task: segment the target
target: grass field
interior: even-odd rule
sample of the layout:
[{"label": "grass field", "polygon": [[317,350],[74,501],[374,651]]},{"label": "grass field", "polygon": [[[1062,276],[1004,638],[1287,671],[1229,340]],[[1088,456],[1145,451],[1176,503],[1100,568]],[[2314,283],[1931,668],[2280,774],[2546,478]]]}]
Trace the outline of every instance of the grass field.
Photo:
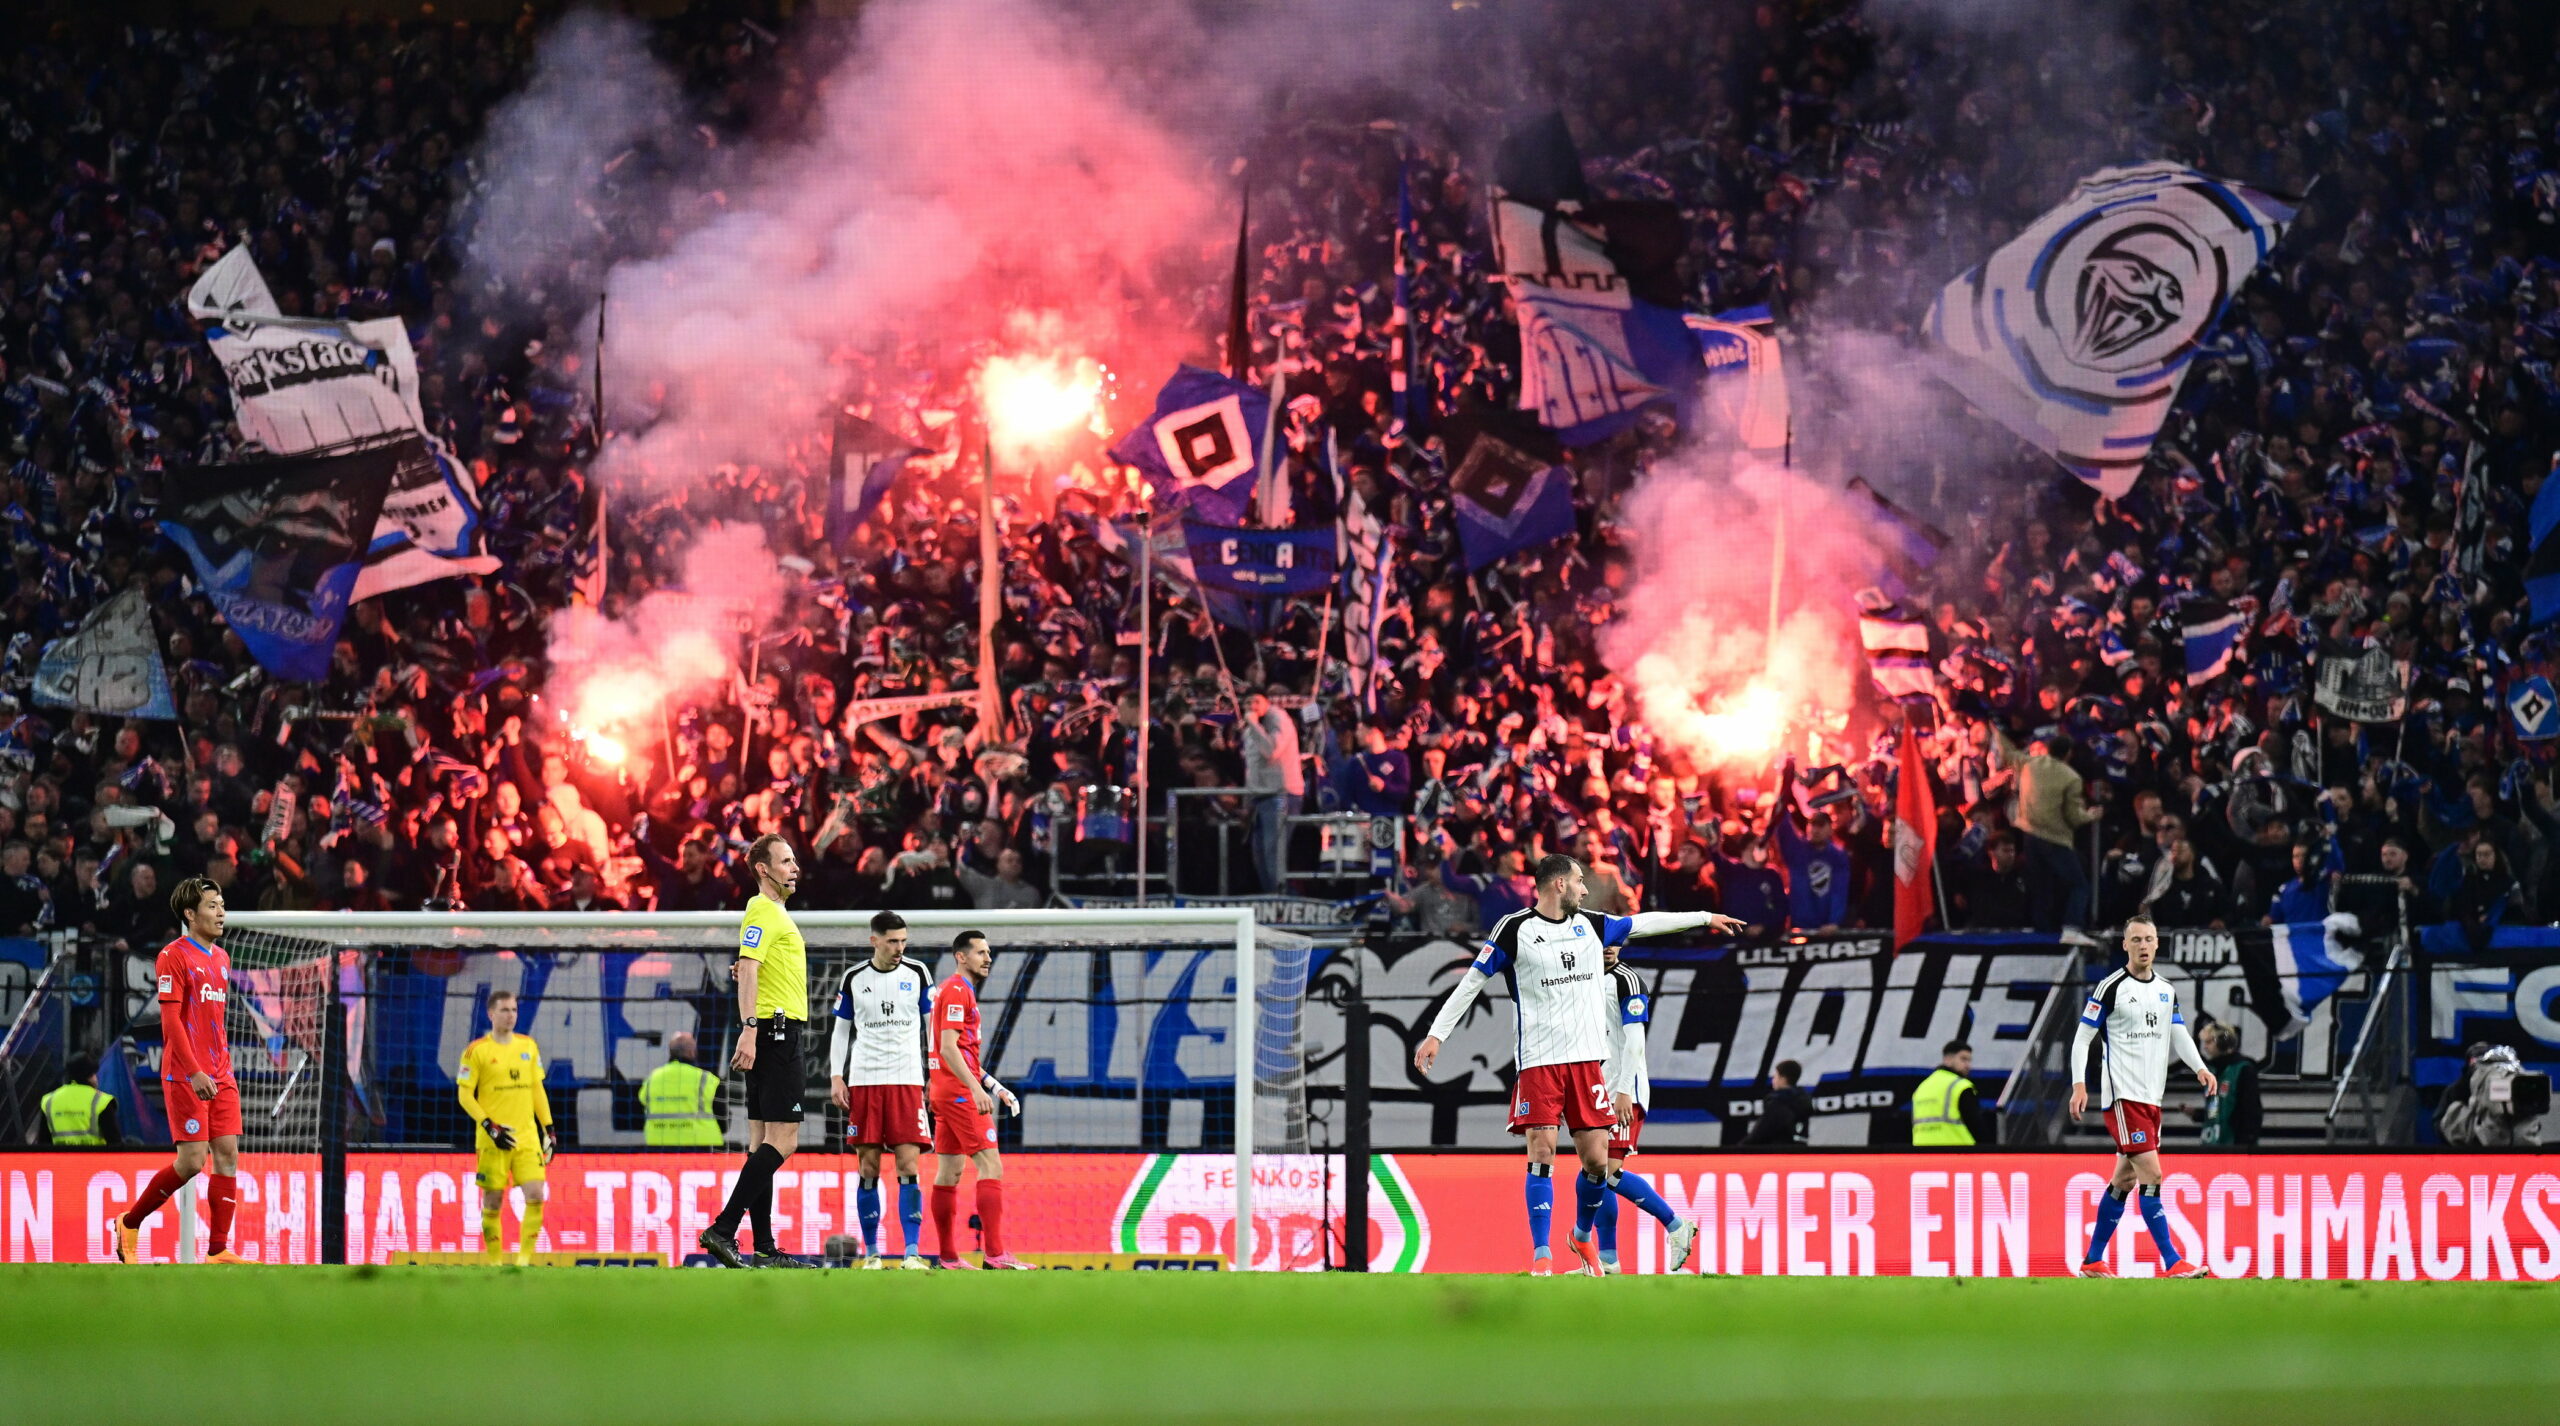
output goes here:
[{"label": "grass field", "polygon": [[2560,1407],[2560,1290],[2539,1286],[1645,1278],[1615,1280],[1065,1273],[1007,1275],[438,1269],[370,1269],[0,1268],[0,1422],[246,1422],[505,1423],[790,1422],[893,1418],[988,1421],[1553,1421],[1596,1407],[1607,1421],[1995,1422],[2306,1423],[2549,1420]]}]

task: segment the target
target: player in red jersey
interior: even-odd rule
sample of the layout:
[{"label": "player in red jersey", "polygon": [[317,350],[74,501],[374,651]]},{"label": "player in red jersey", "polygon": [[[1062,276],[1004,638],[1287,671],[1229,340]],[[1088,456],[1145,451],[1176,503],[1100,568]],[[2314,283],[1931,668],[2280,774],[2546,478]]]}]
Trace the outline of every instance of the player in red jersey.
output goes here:
[{"label": "player in red jersey", "polygon": [[169,902],[185,934],[158,953],[156,974],[164,1040],[162,1067],[164,1105],[176,1145],[173,1166],[160,1170],[131,1209],[108,1224],[118,1262],[139,1262],[139,1228],[181,1187],[211,1164],[205,1196],[209,1226],[208,1262],[237,1263],[248,1261],[230,1250],[229,1238],[236,1208],[238,1141],[242,1125],[239,1093],[231,1065],[225,1021],[230,983],[230,961],[218,943],[228,915],[221,890],[209,878],[193,877],[179,883]]},{"label": "player in red jersey", "polygon": [[983,932],[965,931],[954,940],[955,972],[937,987],[933,1004],[933,1050],[928,1059],[929,1094],[933,1112],[937,1173],[930,1203],[943,1268],[971,1267],[960,1255],[954,1224],[964,1159],[974,1163],[978,1174],[976,1201],[986,1268],[1031,1269],[1037,1266],[1007,1254],[1003,1247],[1001,1162],[992,1121],[995,1101],[1002,1100],[1008,1112],[1018,1112],[1018,1101],[981,1066],[978,994],[992,966],[992,950]]}]

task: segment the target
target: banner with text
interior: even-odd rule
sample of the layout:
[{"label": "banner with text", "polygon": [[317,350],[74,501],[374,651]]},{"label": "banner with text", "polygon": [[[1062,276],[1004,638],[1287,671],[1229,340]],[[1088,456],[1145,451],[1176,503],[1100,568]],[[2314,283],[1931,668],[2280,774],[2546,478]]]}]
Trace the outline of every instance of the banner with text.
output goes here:
[{"label": "banner with text", "polygon": [[[1686,1272],[1731,1275],[2008,1277],[2061,1275],[2083,1255],[2105,1177],[2103,1155],[1903,1154],[1641,1154],[1635,1162],[1678,1212],[1703,1226]],[[2560,1275],[2560,1166],[2530,1154],[2265,1155],[2185,1154],[2171,1161],[2163,1195],[2175,1243],[2219,1277],[2391,1280],[2549,1281]],[[1233,1252],[1232,1159],[1222,1155],[1021,1154],[1006,1163],[1008,1245],[1018,1252]],[[1382,1271],[1515,1272],[1520,1267],[1520,1167],[1510,1155],[1381,1155],[1371,1162],[1371,1268]],[[553,1161],[541,1251],[689,1255],[693,1238],[717,1211],[739,1164],[734,1152],[565,1153]],[[105,1222],[147,1184],[166,1156],[134,1152],[0,1153],[0,1262],[108,1262]],[[349,1259],[377,1263],[410,1252],[472,1253],[481,1247],[468,1154],[351,1153],[346,1187]],[[1271,1156],[1256,1161],[1256,1267],[1313,1271],[1341,1250],[1343,1172],[1339,1156]],[[318,1165],[313,1157],[244,1155],[234,1244],[253,1262],[316,1262]],[[813,1255],[853,1228],[854,1163],[850,1155],[802,1152],[776,1176],[775,1229],[783,1250]],[[1621,1213],[1621,1264],[1633,1275],[1667,1271],[1663,1232],[1648,1217]],[[2121,1275],[2156,1276],[2161,1262],[2148,1234],[2128,1222],[2109,1251]],[[176,1258],[177,1213],[162,1212],[142,1232],[141,1253],[152,1262]],[[901,1251],[894,1214],[883,1247]]]}]

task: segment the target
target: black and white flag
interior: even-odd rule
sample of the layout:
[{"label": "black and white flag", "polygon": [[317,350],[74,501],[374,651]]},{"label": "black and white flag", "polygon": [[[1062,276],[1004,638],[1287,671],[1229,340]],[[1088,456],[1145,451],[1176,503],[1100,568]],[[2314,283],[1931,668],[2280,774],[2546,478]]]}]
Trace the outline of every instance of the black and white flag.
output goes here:
[{"label": "black and white flag", "polygon": [[2293,202],[2169,162],[2102,170],[2082,180],[2070,198],[1943,289],[1927,316],[1926,330],[1941,376],[1984,411],[2112,499],[2132,489],[2192,359],[2241,284],[2282,238],[2295,213]]}]

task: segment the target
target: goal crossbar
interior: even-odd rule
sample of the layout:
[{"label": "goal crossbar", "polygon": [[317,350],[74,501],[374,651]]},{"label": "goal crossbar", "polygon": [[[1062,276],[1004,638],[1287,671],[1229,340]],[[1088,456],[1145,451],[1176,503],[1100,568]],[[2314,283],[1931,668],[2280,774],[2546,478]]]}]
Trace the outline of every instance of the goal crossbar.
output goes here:
[{"label": "goal crossbar", "polygon": [[[1254,1081],[1258,1010],[1257,930],[1250,906],[899,912],[910,928],[976,928],[991,932],[1035,930],[1052,939],[1062,928],[1164,928],[1230,936],[1236,958],[1233,1045],[1235,1059],[1234,1150],[1235,1269],[1251,1270],[1255,1252],[1253,1219]],[[618,931],[726,933],[733,937],[740,920],[735,912],[246,912],[231,912],[227,922],[241,929],[326,939],[348,947],[409,944],[459,931],[505,932],[580,931],[590,946]],[[791,919],[802,928],[866,932],[874,912],[794,911]]]}]

